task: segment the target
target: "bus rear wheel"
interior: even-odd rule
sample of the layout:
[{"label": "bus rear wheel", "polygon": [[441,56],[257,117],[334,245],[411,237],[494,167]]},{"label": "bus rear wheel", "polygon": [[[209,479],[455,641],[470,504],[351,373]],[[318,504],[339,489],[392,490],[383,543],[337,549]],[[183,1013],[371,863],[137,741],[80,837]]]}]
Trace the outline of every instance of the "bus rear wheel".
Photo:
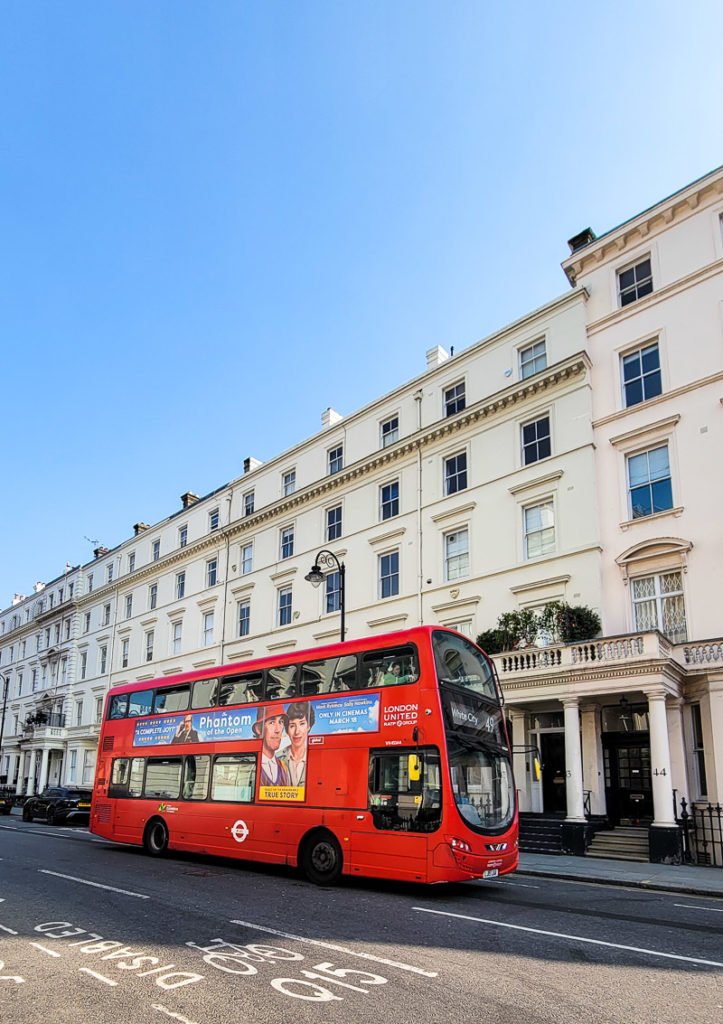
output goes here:
[{"label": "bus rear wheel", "polygon": [[163,855],[167,852],[169,839],[168,830],[163,820],[159,818],[153,818],[146,826],[143,837],[143,845],[145,850],[149,855],[157,857]]},{"label": "bus rear wheel", "polygon": [[327,831],[319,831],[311,835],[305,840],[300,853],[299,861],[304,873],[309,880],[318,885],[331,885],[336,883],[341,875],[343,864],[343,857],[341,847],[333,834]]}]

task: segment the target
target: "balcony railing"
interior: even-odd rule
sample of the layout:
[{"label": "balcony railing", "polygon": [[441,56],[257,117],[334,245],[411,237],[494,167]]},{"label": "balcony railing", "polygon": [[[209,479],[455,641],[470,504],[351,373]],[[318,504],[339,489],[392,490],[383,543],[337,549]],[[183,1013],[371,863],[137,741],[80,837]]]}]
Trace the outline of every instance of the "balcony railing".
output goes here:
[{"label": "balcony railing", "polygon": [[715,639],[693,643],[673,644],[657,631],[600,638],[580,643],[553,645],[545,647],[530,647],[494,655],[493,659],[501,679],[513,675],[542,672],[546,674],[570,668],[593,667],[598,664],[623,663],[633,663],[650,659],[673,659],[685,668],[723,663],[723,639]]}]

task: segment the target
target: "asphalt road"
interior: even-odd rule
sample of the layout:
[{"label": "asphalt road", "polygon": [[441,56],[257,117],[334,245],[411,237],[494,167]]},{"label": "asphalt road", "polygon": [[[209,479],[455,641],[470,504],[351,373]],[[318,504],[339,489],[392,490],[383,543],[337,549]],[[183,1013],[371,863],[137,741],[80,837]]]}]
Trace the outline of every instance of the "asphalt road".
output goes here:
[{"label": "asphalt road", "polygon": [[267,1024],[317,1022],[499,1024],[719,1024],[723,1018],[723,900],[525,877],[431,888],[352,879],[333,889],[319,889],[285,869],[243,866],[232,861],[172,854],[155,861],[137,849],[109,844],[79,827],[51,827],[13,817],[0,819],[0,1021],[15,1024],[98,1022],[102,1024],[158,1024],[172,1020],[197,1024]]}]

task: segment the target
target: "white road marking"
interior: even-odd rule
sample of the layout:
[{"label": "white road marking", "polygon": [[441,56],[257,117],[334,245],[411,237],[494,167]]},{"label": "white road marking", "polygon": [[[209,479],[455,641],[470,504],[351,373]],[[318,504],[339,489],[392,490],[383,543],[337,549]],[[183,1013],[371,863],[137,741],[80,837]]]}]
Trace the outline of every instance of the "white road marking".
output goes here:
[{"label": "white road marking", "polygon": [[31,942],[30,945],[39,950],[54,958],[60,958],[61,954],[53,950],[49,949],[38,943]]},{"label": "white road marking", "polygon": [[149,899],[149,896],[135,892],[99,883],[69,875],[56,872],[45,869],[38,869],[40,873],[62,878],[68,880],[114,892],[143,899]]},{"label": "white road marking", "polygon": [[105,983],[110,986],[114,987],[118,985],[117,981],[107,978],[99,974],[88,968],[80,968],[79,972],[85,973]]},{"label": "white road marking", "polygon": [[723,908],[714,908],[702,906],[679,904],[674,904],[674,906],[682,908],[693,909],[712,912],[716,912],[723,913]]},{"label": "white road marking", "polygon": [[318,946],[329,949],[362,959],[371,961],[404,970],[430,978],[438,977],[438,972],[430,972],[417,967],[371,954],[355,951],[347,947],[315,939],[281,931],[257,924],[239,920],[232,920],[231,923],[277,936]]},{"label": "white road marking", "polygon": [[[34,828],[23,828],[12,826],[0,825],[0,829],[15,831],[27,834],[42,836],[46,838],[64,839],[69,837],[66,835],[60,834],[61,830],[60,828],[52,830],[44,831]],[[108,841],[98,839],[88,834],[88,838],[83,841],[96,842],[106,842]],[[76,835],[84,835],[86,834],[76,829],[66,829]]]},{"label": "white road marking", "polygon": [[0,926],[0,930],[1,930],[13,935],[17,935],[19,933],[8,927],[1,925]]},{"label": "white road marking", "polygon": [[586,937],[556,932],[471,916],[421,907],[412,907],[416,911],[469,921],[540,935],[571,940],[578,942],[649,955],[663,958],[709,966],[723,967],[723,963],[699,958],[695,958],[643,948],[614,943]]},{"label": "white road marking", "polygon": [[515,887],[523,887],[537,889],[541,888],[540,886],[531,884],[516,882],[518,881],[511,882],[501,878],[500,883],[501,885]]},{"label": "white road marking", "polygon": [[191,1021],[180,1014],[174,1012],[166,1008],[160,1004],[151,1004],[152,1008],[167,1015],[168,1016],[184,1024],[196,1024],[196,1022]]}]

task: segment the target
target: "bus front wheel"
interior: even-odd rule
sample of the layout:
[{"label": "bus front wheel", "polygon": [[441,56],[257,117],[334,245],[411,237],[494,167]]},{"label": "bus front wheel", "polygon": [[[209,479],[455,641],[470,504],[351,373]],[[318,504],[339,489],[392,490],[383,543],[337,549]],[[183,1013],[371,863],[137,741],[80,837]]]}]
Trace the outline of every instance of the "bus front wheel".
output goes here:
[{"label": "bus front wheel", "polygon": [[314,833],[307,837],[303,844],[300,854],[299,861],[303,871],[309,880],[318,885],[333,885],[342,874],[343,858],[341,847],[332,833],[325,830]]},{"label": "bus front wheel", "polygon": [[169,839],[168,830],[162,819],[158,818],[153,818],[146,826],[143,837],[143,845],[145,850],[149,855],[158,857],[166,853]]}]

